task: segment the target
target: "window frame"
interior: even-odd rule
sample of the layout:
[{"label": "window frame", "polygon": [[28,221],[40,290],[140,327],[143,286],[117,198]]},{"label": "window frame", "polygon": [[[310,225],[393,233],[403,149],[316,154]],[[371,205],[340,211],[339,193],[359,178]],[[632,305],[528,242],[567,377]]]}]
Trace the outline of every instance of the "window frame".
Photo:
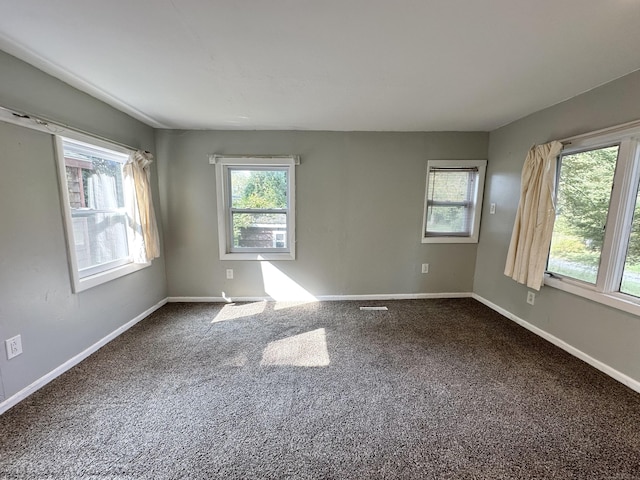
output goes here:
[{"label": "window frame", "polygon": [[[619,145],[618,157],[616,163],[610,200],[605,227],[605,234],[600,259],[600,263],[595,284],[590,283],[545,270],[544,285],[559,289],[636,315],[640,315],[640,298],[619,291],[631,232],[634,210],[640,179],[640,126],[621,126],[590,133],[569,139],[556,159],[560,168],[561,156]],[[560,169],[556,179],[556,197]]]},{"label": "window frame", "polygon": [[[148,267],[152,263],[135,263],[131,253],[133,246],[133,236],[128,225],[126,227],[129,256],[113,262],[113,266],[107,269],[92,267],[95,271],[85,276],[80,276],[78,265],[78,259],[75,246],[75,235],[73,227],[73,218],[67,185],[66,167],[64,153],[64,143],[67,139],[73,142],[79,142],[100,150],[112,151],[124,155],[129,156],[133,151],[115,143],[70,131],[66,131],[61,135],[54,135],[54,145],[63,220],[69,268],[73,292],[78,293]],[[125,203],[128,196],[125,192]]]},{"label": "window frame", "polygon": [[[210,164],[215,164],[219,254],[220,260],[295,260],[295,166],[300,164],[298,155],[280,156],[244,156],[222,155],[209,155]],[[238,250],[233,247],[233,240],[232,217],[234,210],[231,204],[231,178],[229,171],[244,169],[253,170],[285,170],[287,174],[287,196],[288,206],[283,212],[280,208],[276,213],[285,213],[287,220],[287,248],[250,248]],[[261,213],[268,210],[260,209]]]},{"label": "window frame", "polygon": [[[427,163],[427,168],[425,184],[424,206],[422,222],[421,243],[478,243],[479,236],[486,170],[487,160],[429,160]],[[459,169],[477,168],[477,183],[472,204],[471,227],[469,235],[427,235],[427,219],[429,195],[429,173],[432,168],[444,168]]]}]

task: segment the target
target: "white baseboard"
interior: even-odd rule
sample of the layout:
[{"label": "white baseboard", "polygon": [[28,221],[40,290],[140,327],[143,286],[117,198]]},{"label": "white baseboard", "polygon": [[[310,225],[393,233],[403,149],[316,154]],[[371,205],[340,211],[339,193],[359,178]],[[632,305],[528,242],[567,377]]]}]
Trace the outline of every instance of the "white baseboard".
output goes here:
[{"label": "white baseboard", "polygon": [[167,297],[167,303],[196,303],[200,302],[205,303],[229,303],[229,300],[227,300],[223,297],[193,297],[186,296],[182,297]]},{"label": "white baseboard", "polygon": [[606,364],[594,358],[582,351],[538,327],[524,320],[503,308],[478,295],[473,292],[472,297],[502,315],[569,353],[637,392],[640,393],[640,382]]},{"label": "white baseboard", "polygon": [[[399,294],[379,294],[357,295],[321,295],[314,297],[318,301],[364,301],[387,300],[426,299],[449,298],[470,298],[473,294],[469,292],[444,292],[440,293]],[[184,297],[177,296],[175,297],[168,297],[167,301],[171,303],[180,302],[200,302],[219,303],[242,302],[273,301],[278,301],[270,296],[260,297]],[[310,301],[307,299],[301,299],[300,301]],[[295,302],[295,299],[285,300]]]},{"label": "white baseboard", "polygon": [[31,384],[0,403],[0,415],[18,403],[62,374],[73,367],[127,330],[167,303],[167,299],[165,298],[140,314],[83,351],[48,373]]},{"label": "white baseboard", "polygon": [[340,301],[391,300],[427,299],[452,298],[468,298],[473,295],[469,292],[444,292],[440,293],[431,293],[409,294],[383,294],[361,295],[331,295],[319,296],[317,297],[319,301]]}]

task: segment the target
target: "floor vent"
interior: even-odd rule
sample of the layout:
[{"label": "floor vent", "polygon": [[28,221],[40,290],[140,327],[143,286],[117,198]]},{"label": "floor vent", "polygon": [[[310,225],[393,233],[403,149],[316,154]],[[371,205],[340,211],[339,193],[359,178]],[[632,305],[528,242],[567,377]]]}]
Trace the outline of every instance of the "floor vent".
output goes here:
[{"label": "floor vent", "polygon": [[367,311],[386,311],[389,309],[385,306],[359,306],[360,310]]}]

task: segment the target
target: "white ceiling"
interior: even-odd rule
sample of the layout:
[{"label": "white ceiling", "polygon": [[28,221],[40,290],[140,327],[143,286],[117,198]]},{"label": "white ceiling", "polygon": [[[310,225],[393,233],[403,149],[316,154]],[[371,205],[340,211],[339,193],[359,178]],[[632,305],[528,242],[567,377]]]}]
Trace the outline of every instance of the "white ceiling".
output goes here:
[{"label": "white ceiling", "polygon": [[640,68],[640,2],[635,0],[175,0],[0,0],[0,48],[155,127],[201,129],[390,130],[394,131],[491,130]]}]

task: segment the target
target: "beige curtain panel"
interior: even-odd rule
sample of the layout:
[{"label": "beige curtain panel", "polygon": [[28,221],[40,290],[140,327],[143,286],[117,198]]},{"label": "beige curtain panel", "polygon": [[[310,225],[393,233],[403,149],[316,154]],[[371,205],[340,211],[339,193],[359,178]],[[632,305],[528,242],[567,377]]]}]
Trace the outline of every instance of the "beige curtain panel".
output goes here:
[{"label": "beige curtain panel", "polygon": [[524,164],[521,179],[521,193],[504,273],[519,283],[524,284],[533,289],[539,290],[542,285],[551,239],[555,217],[555,188],[557,157],[563,147],[560,142],[555,141],[547,144],[534,146],[530,149]]},{"label": "beige curtain panel", "polygon": [[136,206],[130,216],[133,220],[133,229],[135,233],[134,250],[133,255],[135,263],[147,263],[160,255],[159,238],[150,185],[150,166],[154,157],[148,152],[136,151],[130,157],[123,170],[125,181],[132,182],[134,186],[135,196],[130,203]]}]

